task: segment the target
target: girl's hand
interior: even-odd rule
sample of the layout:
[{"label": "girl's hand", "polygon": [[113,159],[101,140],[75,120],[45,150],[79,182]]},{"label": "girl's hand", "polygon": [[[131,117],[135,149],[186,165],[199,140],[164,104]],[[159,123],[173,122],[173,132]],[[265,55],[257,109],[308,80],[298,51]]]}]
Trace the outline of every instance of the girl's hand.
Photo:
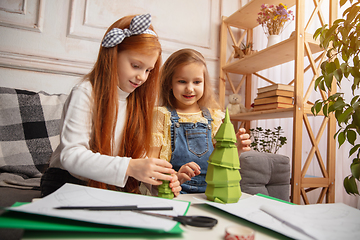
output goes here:
[{"label": "girl's hand", "polygon": [[182,166],[181,167],[177,173],[177,177],[181,185],[182,184],[189,180],[193,177],[200,174],[201,172],[200,170],[200,166],[194,162],[190,162],[188,163],[187,163]]},{"label": "girl's hand", "polygon": [[250,145],[251,144],[250,135],[245,132],[247,131],[243,128],[240,128],[236,134],[237,141],[236,145],[237,145],[239,157],[242,152],[250,151],[251,150]]},{"label": "girl's hand", "polygon": [[160,159],[156,158],[140,158],[138,159],[130,159],[126,175],[131,176],[140,181],[154,185],[158,185],[162,184],[162,180],[172,181],[174,177],[170,174],[174,174],[176,172],[172,168],[171,164],[165,160]]},{"label": "girl's hand", "polygon": [[181,185],[176,174],[173,174],[173,179],[170,181],[169,186],[171,189],[175,197],[177,197],[180,193],[181,189],[182,189],[180,185]]}]

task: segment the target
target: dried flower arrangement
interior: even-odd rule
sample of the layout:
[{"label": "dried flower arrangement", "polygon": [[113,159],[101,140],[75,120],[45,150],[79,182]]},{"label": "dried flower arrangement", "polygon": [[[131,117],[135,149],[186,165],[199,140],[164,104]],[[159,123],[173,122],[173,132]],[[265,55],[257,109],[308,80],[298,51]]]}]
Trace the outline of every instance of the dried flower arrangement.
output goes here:
[{"label": "dried flower arrangement", "polygon": [[279,35],[282,31],[284,28],[286,23],[294,20],[294,18],[293,11],[289,10],[287,10],[287,6],[281,3],[277,6],[265,4],[263,4],[262,3],[260,12],[258,14],[257,22],[264,27],[265,34],[270,35]]}]

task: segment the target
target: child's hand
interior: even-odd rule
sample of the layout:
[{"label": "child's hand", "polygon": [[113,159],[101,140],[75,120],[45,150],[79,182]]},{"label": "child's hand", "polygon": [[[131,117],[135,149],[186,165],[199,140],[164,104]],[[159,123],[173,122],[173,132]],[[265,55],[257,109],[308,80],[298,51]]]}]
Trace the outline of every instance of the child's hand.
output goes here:
[{"label": "child's hand", "polygon": [[159,185],[163,182],[159,180],[165,180],[172,181],[173,176],[168,174],[175,174],[175,170],[172,169],[172,165],[168,161],[156,158],[140,158],[138,159],[130,159],[126,175],[131,176],[140,181],[154,185]]},{"label": "child's hand", "polygon": [[189,180],[193,177],[200,174],[201,173],[200,168],[200,166],[194,162],[190,162],[188,163],[187,163],[182,166],[181,167],[177,173],[177,176],[180,183],[181,184]]},{"label": "child's hand", "polygon": [[180,185],[181,185],[176,174],[172,174],[172,178],[173,177],[169,184],[169,186],[171,189],[175,197],[177,197],[180,193],[181,189],[182,189]]},{"label": "child's hand", "polygon": [[240,128],[236,134],[237,141],[236,145],[237,145],[239,157],[242,152],[250,151],[251,150],[250,145],[251,144],[250,135],[245,132],[247,131],[243,128]]}]

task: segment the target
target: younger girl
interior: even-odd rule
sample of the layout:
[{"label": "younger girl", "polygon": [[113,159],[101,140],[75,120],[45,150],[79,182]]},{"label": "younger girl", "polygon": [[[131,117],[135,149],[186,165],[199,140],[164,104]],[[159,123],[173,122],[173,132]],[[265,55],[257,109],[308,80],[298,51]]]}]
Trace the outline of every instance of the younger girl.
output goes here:
[{"label": "younger girl", "polygon": [[[205,192],[206,188],[205,178],[208,164],[207,162],[214,148],[213,138],[221,124],[224,114],[215,100],[210,81],[204,57],[197,51],[190,49],[182,49],[172,54],[163,65],[160,78],[161,88],[160,100],[163,107],[156,108],[156,118],[153,137],[151,156],[156,157],[170,161],[177,173],[182,189],[182,193],[186,193]],[[245,133],[245,129],[241,128],[237,134],[237,145],[239,153],[250,150],[250,144],[249,135]]]},{"label": "younger girl", "polygon": [[164,160],[146,157],[150,147],[153,108],[158,95],[158,77],[161,60],[161,46],[153,28],[150,24],[151,16],[148,14],[136,16],[127,16],[115,22],[107,31],[100,48],[98,58],[92,71],[84,77],[83,81],[72,89],[63,110],[60,144],[54,152],[50,160],[50,167],[43,175],[41,183],[42,196],[46,196],[66,183],[73,183],[130,192],[139,193],[139,182],[155,185],[161,184],[163,180],[170,180],[170,186],[176,196],[181,188],[176,175],[168,175],[174,173],[171,164]]}]

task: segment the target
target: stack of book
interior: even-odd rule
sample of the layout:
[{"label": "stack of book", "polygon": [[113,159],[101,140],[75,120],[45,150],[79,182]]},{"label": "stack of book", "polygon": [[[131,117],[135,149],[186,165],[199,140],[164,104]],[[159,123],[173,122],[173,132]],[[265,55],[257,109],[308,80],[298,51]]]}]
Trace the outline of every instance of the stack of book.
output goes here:
[{"label": "stack of book", "polygon": [[265,86],[267,87],[258,88],[258,92],[257,96],[254,100],[254,111],[265,110],[275,109],[280,108],[288,108],[293,106],[294,87],[290,85],[280,84],[273,84],[275,85]]}]

